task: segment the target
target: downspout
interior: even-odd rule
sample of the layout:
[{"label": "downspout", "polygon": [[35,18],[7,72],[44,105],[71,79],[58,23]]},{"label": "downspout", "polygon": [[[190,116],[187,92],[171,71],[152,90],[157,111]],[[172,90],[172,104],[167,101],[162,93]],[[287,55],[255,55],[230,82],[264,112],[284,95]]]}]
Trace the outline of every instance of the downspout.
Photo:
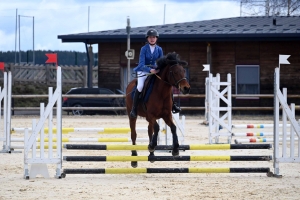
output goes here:
[{"label": "downspout", "polygon": [[208,72],[207,71],[208,76],[206,77],[209,77],[209,74],[211,71],[212,66],[211,68],[212,62],[212,56],[211,45],[208,41],[207,46],[207,65],[208,63],[210,68]]}]

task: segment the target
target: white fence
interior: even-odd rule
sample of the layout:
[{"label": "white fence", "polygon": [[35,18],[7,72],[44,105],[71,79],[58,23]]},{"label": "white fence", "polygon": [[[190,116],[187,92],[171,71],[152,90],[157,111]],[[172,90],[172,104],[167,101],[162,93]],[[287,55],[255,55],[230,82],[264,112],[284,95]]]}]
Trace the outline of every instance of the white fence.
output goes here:
[{"label": "white fence", "polygon": [[[296,147],[295,143],[297,139],[299,142],[300,131],[300,127],[295,118],[295,105],[291,103],[291,109],[287,103],[287,89],[283,87],[283,92],[281,92],[280,87],[280,73],[279,68],[276,67],[274,77],[274,97],[275,95],[274,102],[274,175],[281,177],[279,170],[279,163],[300,163],[300,141]],[[282,135],[281,144],[280,141],[279,127],[280,121],[280,115],[279,111],[281,105],[282,109]],[[287,136],[288,129],[287,120],[290,124],[290,131],[289,138]],[[288,153],[288,149],[290,150]],[[288,140],[289,139],[289,143]]]},{"label": "white fence", "polygon": [[[231,143],[232,116],[232,112],[231,110],[232,106],[231,95],[231,76],[229,73],[227,76],[227,82],[221,82],[219,73],[215,78],[210,72],[209,76],[208,93],[208,100],[209,98],[208,105],[209,133],[209,143],[220,143],[220,136],[224,136],[227,137],[227,143]],[[220,107],[220,103],[221,99],[225,104],[227,106]],[[225,86],[225,88],[221,90],[221,86]],[[221,112],[225,112],[222,115]],[[227,93],[227,97],[225,96]],[[215,139],[215,141],[212,140]]]},{"label": "white fence", "polygon": [[3,119],[3,134],[0,139],[3,143],[3,148],[0,152],[3,153],[12,153],[11,146],[11,136],[10,132],[11,122],[11,108],[11,103],[12,83],[12,77],[11,72],[4,72],[4,82],[2,91],[0,86],[0,121],[2,116],[1,109],[2,111],[1,107],[2,101],[3,103]]},{"label": "white fence", "polygon": [[[25,129],[24,142],[24,178],[28,179],[36,177],[37,174],[41,174],[45,177],[49,177],[48,168],[47,164],[56,164],[56,171],[55,178],[61,178],[62,160],[62,140],[61,142],[62,134],[62,118],[61,114],[62,98],[61,67],[57,67],[57,85],[56,89],[54,93],[52,87],[49,88],[49,102],[45,110],[43,102],[41,103],[40,118],[37,124],[34,119],[32,125],[32,132],[30,136],[28,136],[28,129]],[[56,138],[56,156],[53,152],[52,137],[53,112],[52,110],[56,102],[57,111],[56,112],[56,131],[57,129]],[[49,133],[48,131],[49,143],[47,150],[45,149],[44,142],[44,124],[48,118]],[[41,140],[40,145],[39,156],[36,147],[36,139],[40,135]],[[28,169],[30,164],[30,170]]]}]

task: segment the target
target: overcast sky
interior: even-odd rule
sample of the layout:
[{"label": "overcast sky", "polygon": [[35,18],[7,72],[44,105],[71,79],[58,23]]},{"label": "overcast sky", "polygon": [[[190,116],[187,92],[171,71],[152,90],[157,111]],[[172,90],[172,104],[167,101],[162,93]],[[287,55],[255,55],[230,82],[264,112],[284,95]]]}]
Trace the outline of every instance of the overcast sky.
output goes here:
[{"label": "overcast sky", "polygon": [[[240,5],[238,1],[230,0],[147,0],[0,0],[0,51],[15,51],[16,13],[16,8],[20,16],[20,36],[21,50],[25,51],[33,48],[33,15],[34,19],[35,50],[65,50],[85,52],[85,47],[83,43],[62,43],[56,36],[60,35],[88,32],[88,27],[90,32],[106,30],[110,30],[126,28],[128,15],[130,18],[131,27],[138,27],[154,25],[162,25],[165,18],[165,24],[207,20],[234,17],[240,17]],[[19,36],[17,36],[17,52],[19,48]],[[166,7],[165,14],[164,19],[164,7]],[[89,18],[88,24],[88,13],[90,13]],[[90,6],[90,12],[87,11]]]}]

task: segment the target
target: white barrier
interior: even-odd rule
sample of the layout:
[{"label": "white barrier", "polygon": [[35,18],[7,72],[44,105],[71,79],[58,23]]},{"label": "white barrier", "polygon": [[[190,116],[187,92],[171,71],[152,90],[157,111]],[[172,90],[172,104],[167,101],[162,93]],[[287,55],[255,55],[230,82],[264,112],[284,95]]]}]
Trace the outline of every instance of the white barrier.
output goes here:
[{"label": "white barrier", "polygon": [[[33,120],[32,127],[32,132],[30,136],[28,136],[28,129],[25,129],[24,140],[24,178],[27,179],[36,177],[37,174],[40,174],[47,178],[49,176],[47,164],[56,164],[56,171],[55,178],[61,178],[62,160],[62,140],[61,142],[62,134],[62,120],[61,116],[62,96],[61,71],[61,67],[57,66],[57,88],[53,94],[51,86],[49,89],[49,102],[45,110],[43,102],[41,103],[40,110],[40,118],[37,124],[35,119]],[[46,121],[48,117],[49,134],[48,132],[49,143],[48,146],[48,150],[46,153],[44,142],[40,142],[40,151],[38,156],[36,150],[37,149],[36,138],[40,135],[41,140],[44,141],[44,124]],[[53,155],[52,132],[53,120],[52,118],[53,114],[52,110],[56,102],[57,111],[56,112],[56,122],[57,124],[56,128],[57,130],[56,155]],[[45,156],[47,152],[47,157]],[[31,152],[31,155],[28,154]]]},{"label": "white barrier", "polygon": [[[295,142],[297,138],[299,141],[300,133],[300,126],[297,122],[295,118],[295,104],[291,104],[291,108],[290,109],[287,103],[287,89],[283,87],[283,92],[281,92],[280,87],[280,73],[279,68],[276,67],[274,77],[274,116],[274,156],[274,176],[281,177],[279,170],[279,163],[300,163],[300,141],[296,147]],[[280,122],[279,117],[280,113],[279,112],[280,104],[282,108],[282,139],[281,145],[280,143],[279,130],[279,126]],[[287,121],[289,121],[291,125],[290,128],[289,144],[287,144]],[[288,154],[288,148],[291,149]]]},{"label": "white barrier", "polygon": [[[251,129],[255,128],[256,129],[269,128],[273,128],[274,126],[274,124],[240,124],[238,125],[232,125],[233,128],[240,128]],[[288,127],[290,127],[290,124],[285,125]],[[279,124],[279,127],[282,127],[282,124]]]},{"label": "white barrier", "polygon": [[[232,113],[231,108],[232,110],[231,89],[231,76],[229,73],[227,76],[227,82],[221,82],[219,74],[214,78],[210,72],[209,77],[209,90],[208,94],[209,100],[209,116],[208,114],[209,122],[209,144],[215,143],[219,143],[219,136],[223,136],[227,137],[227,143],[231,144],[231,140],[232,132],[231,134],[232,124]],[[220,107],[220,103],[221,99],[226,105],[225,107]],[[226,86],[221,92],[220,90],[220,86]],[[225,112],[220,118],[220,111]],[[225,121],[227,118],[227,124]],[[224,95],[227,94],[227,97]],[[212,140],[215,139],[215,142]],[[221,128],[219,128],[222,127],[222,131]]]},{"label": "white barrier", "polygon": [[2,99],[3,101],[3,135],[0,139],[3,143],[3,148],[0,152],[1,153],[10,153],[14,152],[11,147],[11,143],[10,139],[11,137],[10,133],[11,121],[11,103],[12,83],[12,76],[10,71],[8,72],[4,72],[4,80],[3,89],[0,88],[0,120],[1,122],[1,117],[2,115],[1,110]]}]

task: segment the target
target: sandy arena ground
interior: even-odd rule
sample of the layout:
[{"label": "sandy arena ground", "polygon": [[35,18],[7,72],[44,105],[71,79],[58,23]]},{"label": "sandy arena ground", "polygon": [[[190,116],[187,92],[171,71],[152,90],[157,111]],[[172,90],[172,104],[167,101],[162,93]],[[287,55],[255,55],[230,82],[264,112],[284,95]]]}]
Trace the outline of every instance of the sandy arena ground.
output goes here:
[{"label": "sandy arena ground", "polygon": [[[279,169],[284,178],[268,177],[264,174],[205,174],[118,174],[74,175],[68,174],[66,178],[60,179],[53,178],[55,171],[55,165],[48,165],[50,178],[46,179],[40,176],[34,179],[27,180],[23,179],[23,153],[0,154],[0,200],[17,199],[42,199],[46,200],[69,199],[120,199],[124,200],[135,199],[161,199],[165,200],[200,199],[281,199],[300,199],[300,163],[281,164]],[[128,121],[127,116],[108,116],[96,115],[94,116],[63,116],[63,127],[128,127]],[[268,167],[273,171],[273,161],[257,162],[250,161],[238,162],[205,162],[139,162],[139,167],[155,168],[160,167],[187,167]],[[185,128],[186,126],[185,144],[201,144],[208,143],[208,127],[200,124],[204,121],[203,116],[186,116]],[[213,151],[192,151],[180,152],[180,155],[272,155],[273,150],[239,150],[225,151],[217,150]],[[130,167],[130,162],[63,162],[63,168],[96,168],[119,167]],[[234,116],[232,124],[255,124],[272,123],[272,117],[242,116]],[[104,151],[81,151],[63,150],[63,155],[130,155],[130,152]],[[38,116],[14,116],[12,120],[12,127],[31,127],[32,119]],[[85,133],[71,133],[62,137],[103,137],[105,135]],[[137,127],[146,127],[148,123],[143,119],[139,117]],[[147,151],[138,151],[139,155],[148,155]],[[138,137],[147,137],[147,133],[141,132]],[[165,153],[156,153],[156,155],[165,155]],[[19,134],[13,134],[13,138]],[[128,137],[123,135],[118,137]]]}]

